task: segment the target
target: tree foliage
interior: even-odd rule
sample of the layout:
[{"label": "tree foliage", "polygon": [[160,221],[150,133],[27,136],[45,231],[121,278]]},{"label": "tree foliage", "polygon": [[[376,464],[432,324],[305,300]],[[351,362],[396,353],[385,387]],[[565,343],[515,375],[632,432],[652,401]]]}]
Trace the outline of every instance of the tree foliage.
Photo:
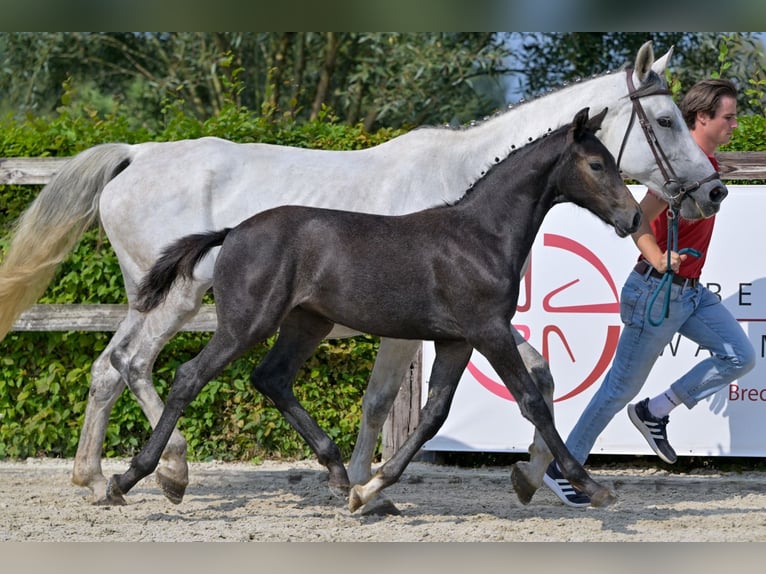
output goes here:
[{"label": "tree foliage", "polygon": [[[722,72],[745,89],[751,79],[761,80],[765,63],[762,45],[753,33],[625,32],[595,33],[376,33],[347,32],[189,32],[99,33],[77,32],[36,33],[0,32],[0,114],[51,116],[65,97],[106,115],[121,109],[132,129],[156,129],[168,101],[183,102],[183,112],[201,120],[217,116],[231,96],[230,83],[240,82],[234,103],[273,119],[312,120],[327,112],[349,125],[360,123],[367,131],[450,122],[463,123],[492,113],[505,104],[505,85],[528,98],[572,81],[631,64],[640,45],[651,39],[658,55],[675,45],[672,72],[682,90],[700,78]],[[757,110],[745,95],[739,105],[743,113]],[[725,62],[719,60],[725,48]]]},{"label": "tree foliage", "polygon": [[641,45],[648,40],[652,40],[655,56],[659,57],[673,46],[674,50],[670,67],[672,78],[682,92],[704,77],[725,77],[733,80],[740,89],[739,109],[741,113],[762,113],[764,101],[762,92],[759,99],[752,89],[752,81],[764,80],[763,71],[766,67],[766,57],[760,40],[753,33],[704,33],[670,32],[637,33],[629,32],[598,33],[524,33],[517,41],[519,49],[515,54],[517,70],[523,70],[526,81],[519,89],[528,97],[542,93],[553,87],[632,64]]},{"label": "tree foliage", "polygon": [[493,112],[504,103],[498,75],[508,48],[494,33],[400,33],[304,32],[282,33],[233,32],[207,33],[97,33],[63,32],[59,33],[0,33],[0,91],[3,95],[0,110],[48,115],[60,104],[63,84],[73,86],[76,97],[104,114],[128,107],[134,124],[152,127],[168,99],[184,101],[185,111],[202,120],[218,114],[230,93],[226,84],[237,73],[243,89],[236,94],[237,104],[273,117],[281,116],[303,121],[317,119],[324,108],[351,125],[361,122],[369,132],[382,126],[397,127],[439,123],[452,120],[462,122]]}]

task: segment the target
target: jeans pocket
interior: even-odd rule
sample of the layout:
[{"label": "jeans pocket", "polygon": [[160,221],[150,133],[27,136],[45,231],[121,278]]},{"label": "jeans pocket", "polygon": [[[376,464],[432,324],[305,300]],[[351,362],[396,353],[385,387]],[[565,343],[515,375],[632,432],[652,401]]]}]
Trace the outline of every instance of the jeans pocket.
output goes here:
[{"label": "jeans pocket", "polygon": [[646,304],[645,290],[636,285],[634,281],[627,281],[623,287],[620,298],[620,313],[621,321],[626,325],[631,325],[639,323],[643,323],[643,316]]}]

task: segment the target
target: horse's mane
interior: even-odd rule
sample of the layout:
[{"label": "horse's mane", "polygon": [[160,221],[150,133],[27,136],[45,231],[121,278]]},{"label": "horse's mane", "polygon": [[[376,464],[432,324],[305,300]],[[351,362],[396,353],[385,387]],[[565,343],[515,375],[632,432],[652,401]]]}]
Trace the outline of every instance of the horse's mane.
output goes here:
[{"label": "horse's mane", "polygon": [[[521,98],[515,103],[508,104],[505,108],[496,110],[493,114],[484,116],[481,120],[472,120],[467,124],[460,125],[456,126],[451,124],[433,125],[426,125],[417,127],[410,131],[414,132],[424,130],[446,130],[456,132],[461,132],[476,129],[480,127],[484,124],[506,114],[516,112],[524,106],[531,103],[552,95],[556,94],[567,89],[573,88],[585,81],[589,81],[596,80],[602,77],[613,75],[614,71],[610,70],[599,74],[594,74],[585,80],[581,78],[577,78],[571,82],[565,82],[553,88],[548,88],[528,98]],[[660,78],[656,72],[650,71],[642,87],[659,82]],[[630,68],[632,64],[626,62],[616,72],[623,72]]]},{"label": "horse's mane", "polygon": [[[509,104],[505,109],[498,110],[490,116],[486,116],[481,120],[474,120],[465,125],[455,126],[448,124],[433,126],[421,126],[414,129],[410,133],[421,131],[433,130],[448,131],[458,133],[463,133],[473,130],[479,129],[485,124],[507,114],[517,112],[532,103],[575,87],[585,81],[591,81],[618,73],[623,73],[627,70],[632,68],[632,64],[625,62],[616,72],[611,70],[598,74],[594,74],[585,80],[578,78],[571,82],[565,82],[554,88],[550,88],[528,99],[523,98],[514,103]],[[475,178],[469,187],[466,193],[481,179],[485,176],[494,165],[503,161],[511,154],[526,147],[539,139],[548,135],[559,125],[552,128],[548,128],[547,132],[528,138],[527,142],[522,145],[510,145],[504,156],[490,158],[478,167]],[[645,95],[653,92],[662,84],[662,80],[658,74],[652,70],[648,73],[646,78],[637,91],[638,95]],[[460,201],[462,197],[457,201],[445,204],[450,205]]]}]

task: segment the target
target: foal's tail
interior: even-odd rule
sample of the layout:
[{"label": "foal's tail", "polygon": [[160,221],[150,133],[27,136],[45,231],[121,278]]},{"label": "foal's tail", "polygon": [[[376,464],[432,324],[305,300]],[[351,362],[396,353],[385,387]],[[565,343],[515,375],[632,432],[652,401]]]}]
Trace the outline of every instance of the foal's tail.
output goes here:
[{"label": "foal's tail", "polygon": [[107,183],[128,166],[132,160],[131,146],[125,144],[102,144],[85,150],[70,160],[54,176],[20,217],[11,232],[12,238],[0,267],[0,341],[4,338],[19,315],[42,295],[53,277],[57,267],[68,255],[84,232],[97,219],[100,194]]},{"label": "foal's tail", "polygon": [[187,235],[175,241],[165,248],[158,259],[141,282],[135,306],[139,311],[148,312],[155,308],[163,302],[177,277],[190,279],[196,266],[211,249],[221,245],[232,228],[225,228],[218,231]]}]

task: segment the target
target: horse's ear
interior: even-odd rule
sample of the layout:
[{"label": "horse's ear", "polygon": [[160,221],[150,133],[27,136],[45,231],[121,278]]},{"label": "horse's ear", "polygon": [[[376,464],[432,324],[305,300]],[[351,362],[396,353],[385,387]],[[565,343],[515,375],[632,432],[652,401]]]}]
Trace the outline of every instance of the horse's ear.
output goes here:
[{"label": "horse's ear", "polygon": [[592,133],[598,132],[604,119],[609,107],[605,107],[601,112],[596,115],[591,117],[587,122],[586,126],[588,130]]},{"label": "horse's ear", "polygon": [[579,141],[583,135],[584,132],[587,128],[589,108],[585,107],[576,114],[572,122],[569,132],[569,137],[574,141]]},{"label": "horse's ear", "polygon": [[674,47],[675,46],[671,46],[669,50],[662,57],[658,59],[652,64],[651,69],[663,78],[664,72],[673,53]]},{"label": "horse's ear", "polygon": [[642,83],[643,81],[651,70],[654,62],[654,55],[651,41],[647,41],[640,48],[635,60],[634,70],[637,77],[638,83]]}]

